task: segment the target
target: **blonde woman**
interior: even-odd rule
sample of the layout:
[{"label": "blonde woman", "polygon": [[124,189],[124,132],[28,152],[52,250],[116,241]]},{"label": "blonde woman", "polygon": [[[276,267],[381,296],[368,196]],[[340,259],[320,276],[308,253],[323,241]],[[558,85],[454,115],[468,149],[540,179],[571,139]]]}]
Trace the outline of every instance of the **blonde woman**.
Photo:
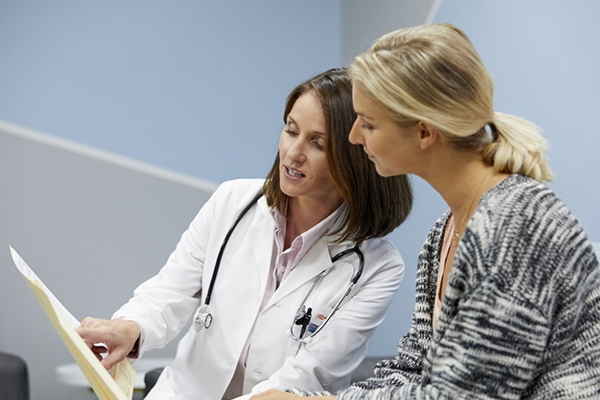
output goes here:
[{"label": "blonde woman", "polygon": [[[544,154],[546,143],[535,125],[522,119],[493,111],[493,80],[464,32],[449,24],[432,24],[392,32],[379,39],[367,52],[357,57],[351,68],[354,107],[358,115],[349,140],[363,147],[381,176],[416,174],[428,182],[443,197],[450,209],[434,225],[420,253],[416,285],[416,303],[410,332],[400,340],[397,358],[378,363],[375,377],[334,395],[339,399],[600,399],[600,268],[594,250],[581,226],[559,198],[543,183],[553,177]],[[271,391],[258,399],[294,398],[294,394]],[[310,395],[300,390],[291,390],[298,395]]]}]

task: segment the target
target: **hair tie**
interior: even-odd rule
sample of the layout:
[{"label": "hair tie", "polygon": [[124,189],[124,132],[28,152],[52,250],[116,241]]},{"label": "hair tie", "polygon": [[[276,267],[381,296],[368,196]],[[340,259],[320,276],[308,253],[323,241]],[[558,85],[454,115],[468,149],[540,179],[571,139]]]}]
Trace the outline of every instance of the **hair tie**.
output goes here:
[{"label": "hair tie", "polygon": [[488,134],[488,136],[491,138],[491,142],[495,142],[498,138],[498,131],[494,121],[492,121],[487,123],[484,127],[484,128]]}]

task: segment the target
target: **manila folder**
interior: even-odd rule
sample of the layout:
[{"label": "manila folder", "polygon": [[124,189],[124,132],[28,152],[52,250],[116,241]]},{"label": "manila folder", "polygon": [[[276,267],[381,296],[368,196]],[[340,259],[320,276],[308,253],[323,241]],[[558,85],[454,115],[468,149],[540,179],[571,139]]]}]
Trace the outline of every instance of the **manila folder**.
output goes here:
[{"label": "manila folder", "polygon": [[[103,366],[76,331],[56,309],[48,295],[43,284],[39,279],[31,279],[24,275],[25,280],[69,351],[88,381],[92,389],[100,400],[131,400],[133,394],[135,371],[126,358],[108,372]],[[12,248],[13,256],[20,258]]]}]

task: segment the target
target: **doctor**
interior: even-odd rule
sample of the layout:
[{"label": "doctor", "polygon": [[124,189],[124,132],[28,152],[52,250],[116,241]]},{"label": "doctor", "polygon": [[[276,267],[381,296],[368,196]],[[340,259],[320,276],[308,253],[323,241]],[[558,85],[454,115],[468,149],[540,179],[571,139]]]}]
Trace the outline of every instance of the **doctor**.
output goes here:
[{"label": "doctor", "polygon": [[278,154],[266,180],[237,180],[223,183],[199,212],[159,273],[138,287],[131,300],[115,313],[111,321],[86,317],[77,332],[97,354],[106,352],[92,343],[106,343],[109,355],[101,361],[108,369],[126,357],[137,358],[148,350],[165,346],[193,319],[192,325],[179,344],[174,362],[165,369],[147,399],[231,399],[273,388],[299,387],[308,390],[336,391],[347,386],[352,372],[365,356],[369,340],[383,318],[403,275],[404,267],[400,254],[384,236],[403,222],[410,211],[412,203],[411,187],[405,176],[381,178],[360,148],[349,143],[347,138],[356,116],[352,108],[350,81],[344,69],[332,69],[301,84],[288,95]]}]

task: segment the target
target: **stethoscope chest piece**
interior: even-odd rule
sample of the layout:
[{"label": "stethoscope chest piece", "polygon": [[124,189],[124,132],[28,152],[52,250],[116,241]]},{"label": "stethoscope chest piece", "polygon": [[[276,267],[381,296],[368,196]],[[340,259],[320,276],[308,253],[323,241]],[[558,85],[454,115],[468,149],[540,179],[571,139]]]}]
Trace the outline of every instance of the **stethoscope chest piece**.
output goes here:
[{"label": "stethoscope chest piece", "polygon": [[201,331],[203,327],[207,329],[212,325],[212,314],[208,310],[208,305],[204,304],[197,311],[194,318],[194,328],[196,332]]}]

